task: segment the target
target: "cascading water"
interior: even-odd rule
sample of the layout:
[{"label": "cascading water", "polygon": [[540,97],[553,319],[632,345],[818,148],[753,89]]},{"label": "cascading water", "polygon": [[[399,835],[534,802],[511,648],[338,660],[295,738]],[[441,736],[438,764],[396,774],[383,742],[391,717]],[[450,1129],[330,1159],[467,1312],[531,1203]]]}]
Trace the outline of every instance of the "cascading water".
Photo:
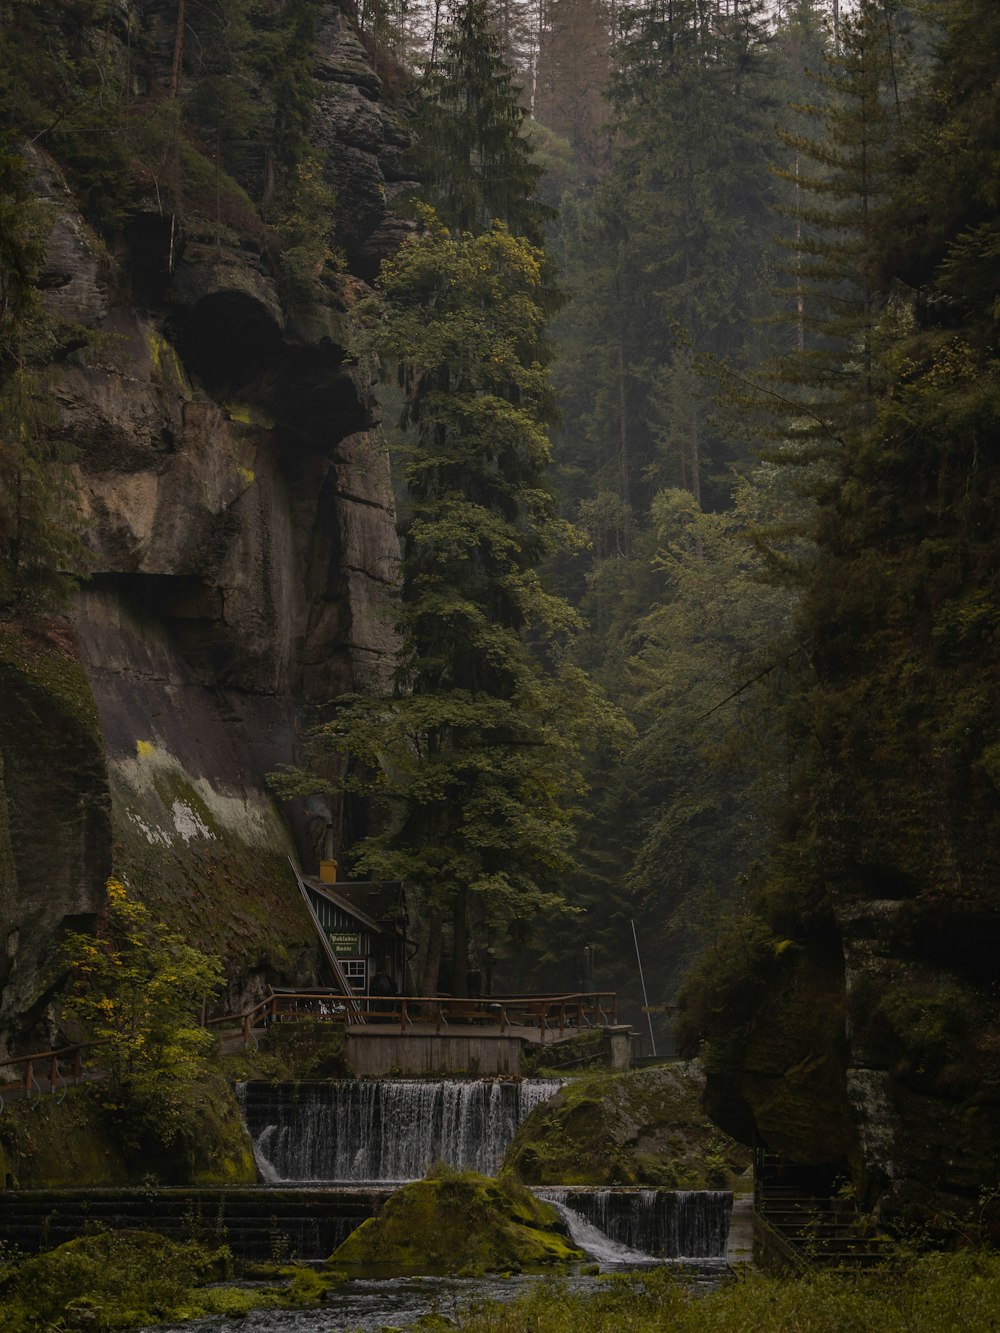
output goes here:
[{"label": "cascading water", "polygon": [[547,1187],[536,1189],[536,1193],[559,1207],[573,1211],[616,1245],[643,1255],[664,1258],[725,1258],[732,1207],[732,1194],[724,1191],[671,1191],[658,1189]]},{"label": "cascading water", "polygon": [[479,1080],[421,1081],[397,1080],[342,1080],[282,1087],[263,1084],[241,1084],[239,1094],[261,1175],[270,1184],[301,1182],[401,1182],[421,1177],[432,1164],[441,1160],[456,1168],[495,1174],[517,1129],[532,1108],[553,1095],[561,1085],[558,1080]]}]

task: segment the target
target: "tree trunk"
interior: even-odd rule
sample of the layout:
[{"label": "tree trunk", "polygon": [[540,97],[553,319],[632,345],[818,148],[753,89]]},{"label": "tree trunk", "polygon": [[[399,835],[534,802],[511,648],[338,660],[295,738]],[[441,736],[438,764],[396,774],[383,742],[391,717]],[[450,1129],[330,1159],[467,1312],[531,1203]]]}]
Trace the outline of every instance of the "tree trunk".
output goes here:
[{"label": "tree trunk", "polygon": [[420,994],[425,995],[432,995],[437,992],[442,942],[442,926],[440,914],[435,910],[428,912],[428,936],[427,949],[420,984]]},{"label": "tree trunk", "polygon": [[619,328],[617,352],[619,400],[619,441],[621,472],[621,495],[625,506],[631,507],[628,411],[625,357],[624,350],[624,332]]},{"label": "tree trunk", "polygon": [[179,93],[180,81],[184,52],[186,8],[186,0],[178,0],[177,7],[174,48],[173,52],[169,93],[171,98],[176,98]]},{"label": "tree trunk", "polygon": [[463,888],[456,892],[453,908],[453,949],[452,972],[452,994],[459,997],[467,997],[468,990],[468,890]]}]

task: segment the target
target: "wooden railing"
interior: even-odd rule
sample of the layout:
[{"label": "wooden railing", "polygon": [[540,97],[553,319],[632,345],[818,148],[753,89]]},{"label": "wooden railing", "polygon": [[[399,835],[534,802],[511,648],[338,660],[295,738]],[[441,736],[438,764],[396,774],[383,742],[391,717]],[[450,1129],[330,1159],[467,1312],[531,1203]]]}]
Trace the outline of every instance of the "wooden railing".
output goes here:
[{"label": "wooden railing", "polygon": [[567,1030],[603,1026],[617,1023],[617,995],[612,992],[478,997],[346,996],[333,992],[310,991],[273,995],[242,1014],[232,1014],[209,1020],[209,1026],[240,1025],[244,1045],[249,1043],[254,1027],[306,1017],[340,1023],[379,1023],[396,1026],[403,1035],[419,1027],[439,1035],[453,1024],[487,1024],[499,1027],[502,1033],[517,1027],[538,1027],[542,1041],[548,1035],[563,1037]]},{"label": "wooden railing", "polygon": [[[9,1056],[1,1063],[8,1067],[23,1066],[22,1078],[13,1086],[26,1097],[41,1096],[43,1091],[36,1077],[36,1071],[43,1071],[40,1076],[48,1080],[50,1093],[55,1093],[60,1087],[64,1089],[71,1084],[80,1082],[83,1077],[83,1052],[107,1044],[102,1040],[63,1047],[58,1049],[18,1056]],[[0,1112],[4,1106],[3,1096],[0,1092]],[[68,1071],[63,1067],[68,1063],[70,1067]]]},{"label": "wooden railing", "polygon": [[[208,1019],[203,1026],[238,1028],[244,1046],[250,1045],[255,1027],[306,1017],[332,1022],[397,1024],[401,1034],[431,1029],[437,1036],[452,1025],[490,1024],[507,1033],[516,1027],[538,1027],[541,1040],[565,1036],[567,1029],[577,1030],[617,1024],[617,994],[612,992],[476,997],[380,997],[360,995],[346,997],[335,992],[306,991],[272,995],[242,1013]],[[48,1066],[42,1077],[47,1079],[51,1093],[83,1079],[83,1052],[104,1045],[105,1041],[92,1041],[34,1054],[7,1057],[3,1063],[9,1067],[23,1066],[22,1077],[15,1086],[28,1098],[43,1093],[35,1073]],[[0,1092],[0,1112],[3,1108],[3,1096]]]}]

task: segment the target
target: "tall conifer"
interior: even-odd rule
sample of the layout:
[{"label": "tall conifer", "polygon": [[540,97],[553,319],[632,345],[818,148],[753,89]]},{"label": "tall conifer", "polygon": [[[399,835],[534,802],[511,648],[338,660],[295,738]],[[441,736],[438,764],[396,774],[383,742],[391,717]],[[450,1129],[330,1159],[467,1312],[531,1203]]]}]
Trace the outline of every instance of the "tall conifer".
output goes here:
[{"label": "tall conifer", "polygon": [[500,41],[485,0],[465,0],[454,11],[445,30],[440,58],[428,74],[415,129],[418,170],[425,185],[425,197],[449,227],[476,234],[489,229],[495,219],[506,223],[512,232],[539,245],[547,211],[536,196],[541,172],[521,131],[525,116],[510,69],[504,63]]}]

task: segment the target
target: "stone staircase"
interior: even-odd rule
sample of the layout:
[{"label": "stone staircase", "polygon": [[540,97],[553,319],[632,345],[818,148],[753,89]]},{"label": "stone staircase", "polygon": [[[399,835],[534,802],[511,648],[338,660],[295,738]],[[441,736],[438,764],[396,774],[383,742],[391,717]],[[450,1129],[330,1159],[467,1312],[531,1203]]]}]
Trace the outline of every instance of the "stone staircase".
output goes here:
[{"label": "stone staircase", "polygon": [[766,1266],[778,1266],[804,1271],[818,1266],[828,1270],[851,1272],[883,1266],[891,1256],[892,1242],[877,1232],[870,1219],[860,1213],[852,1199],[812,1185],[807,1189],[782,1160],[771,1154],[758,1154],[754,1211],[755,1258]]}]

